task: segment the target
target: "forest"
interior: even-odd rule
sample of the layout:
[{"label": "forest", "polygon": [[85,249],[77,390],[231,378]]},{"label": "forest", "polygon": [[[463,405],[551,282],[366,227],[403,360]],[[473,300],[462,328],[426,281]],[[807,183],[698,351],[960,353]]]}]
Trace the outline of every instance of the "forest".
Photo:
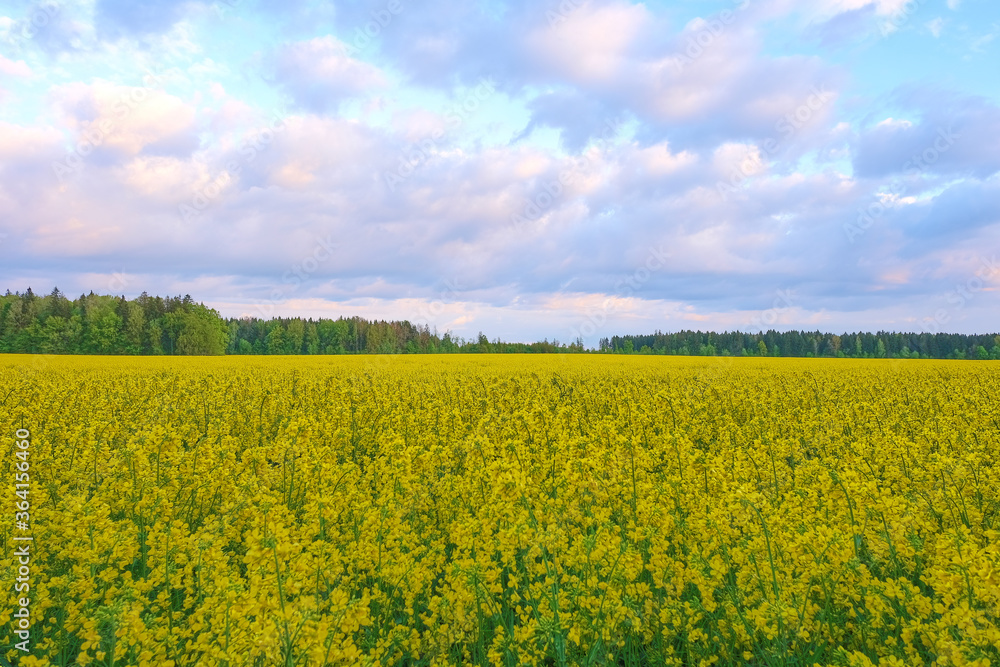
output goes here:
[{"label": "forest", "polygon": [[833,357],[850,358],[875,358],[1000,359],[1000,334],[987,334],[911,333],[880,331],[876,333],[860,332],[836,334],[793,330],[784,332],[770,330],[761,333],[681,331],[674,333],[617,336],[601,339],[599,348],[601,352],[706,356]]},{"label": "forest", "polygon": [[0,353],[139,355],[214,355],[231,354],[254,355],[445,353],[476,352],[507,353],[542,353],[583,351],[582,345],[566,345],[545,341],[527,344],[489,341],[483,333],[471,341],[407,322],[368,321],[359,317],[332,319],[273,318],[222,318],[218,312],[194,301],[190,295],[165,298],[144,293],[135,299],[90,293],[71,300],[56,288],[46,296],[38,296],[29,288],[23,293],[7,293],[0,297]]},{"label": "forest", "polygon": [[190,295],[171,297],[151,296],[145,293],[132,300],[117,296],[89,294],[71,300],[56,288],[44,297],[27,290],[23,293],[7,291],[0,299],[0,353],[139,355],[301,355],[433,353],[596,353],[718,356],[1000,359],[1000,334],[973,335],[938,333],[865,332],[833,334],[816,331],[716,332],[689,331],[604,337],[596,350],[587,350],[581,340],[565,343],[547,340],[531,343],[492,341],[483,333],[469,340],[406,321],[369,321],[359,317],[331,319],[273,318],[222,318],[218,312],[194,301]]}]

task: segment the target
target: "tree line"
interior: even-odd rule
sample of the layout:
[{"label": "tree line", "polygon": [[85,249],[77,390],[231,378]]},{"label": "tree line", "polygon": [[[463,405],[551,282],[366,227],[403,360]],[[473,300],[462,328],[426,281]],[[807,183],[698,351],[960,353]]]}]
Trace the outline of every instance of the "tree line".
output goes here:
[{"label": "tree line", "polygon": [[0,353],[143,355],[215,355],[230,354],[253,355],[446,353],[478,352],[491,353],[546,353],[583,351],[582,343],[568,345],[546,340],[533,343],[490,341],[482,332],[472,341],[404,321],[368,321],[359,317],[332,319],[273,318],[222,318],[218,312],[194,301],[190,295],[162,298],[144,293],[134,300],[91,293],[71,300],[56,288],[47,296],[37,296],[30,288],[25,293],[8,292],[0,298]]},{"label": "tree line", "polygon": [[[245,355],[459,353],[587,353],[581,339],[568,344],[545,340],[533,343],[491,341],[482,333],[468,340],[405,321],[369,321],[359,317],[332,319],[275,318],[224,318],[189,295],[163,298],[144,293],[135,299],[90,293],[71,300],[57,289],[40,297],[30,290],[0,295],[0,353],[147,355]],[[601,338],[597,353],[715,356],[1000,359],[1000,335],[978,335],[883,332],[842,334],[796,331],[771,331],[758,333],[685,331]]]},{"label": "tree line", "polygon": [[751,333],[737,331],[720,333],[695,331],[619,336],[601,339],[599,348],[601,352],[709,356],[744,356],[874,358],[1000,359],[1000,334],[972,335],[940,333],[864,332],[836,334],[792,330],[785,332],[772,331]]},{"label": "tree line", "polygon": [[190,296],[159,298],[144,294],[132,302],[120,297],[96,295],[92,292],[71,301],[56,288],[47,296],[36,296],[30,288],[24,294],[7,292],[0,299],[0,352],[23,353],[151,355],[207,355],[224,353],[228,342],[228,330],[217,312],[193,301]]}]

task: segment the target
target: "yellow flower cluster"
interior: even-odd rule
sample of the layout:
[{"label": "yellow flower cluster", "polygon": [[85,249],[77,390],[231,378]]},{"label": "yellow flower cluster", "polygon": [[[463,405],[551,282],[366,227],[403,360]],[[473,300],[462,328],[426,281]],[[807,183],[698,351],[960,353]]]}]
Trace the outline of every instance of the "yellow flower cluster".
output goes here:
[{"label": "yellow flower cluster", "polygon": [[[32,656],[6,651],[20,665],[182,666],[347,665],[909,665],[1000,666],[1000,366],[987,362],[740,359],[598,356],[481,356],[239,358],[235,359],[57,358],[41,366],[16,355],[0,359],[6,497],[14,499],[14,430],[31,429],[32,582]],[[13,530],[5,530],[0,642],[14,646]]]}]

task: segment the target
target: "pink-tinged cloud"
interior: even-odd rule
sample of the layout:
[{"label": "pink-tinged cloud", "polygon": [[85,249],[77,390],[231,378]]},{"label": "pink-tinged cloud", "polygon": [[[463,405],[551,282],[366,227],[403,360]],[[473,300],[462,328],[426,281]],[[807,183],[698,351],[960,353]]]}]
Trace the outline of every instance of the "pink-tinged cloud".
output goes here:
[{"label": "pink-tinged cloud", "polygon": [[135,156],[143,152],[189,154],[198,146],[196,121],[197,109],[178,98],[161,90],[145,86],[123,86],[104,81],[99,81],[91,84],[76,83],[56,88],[52,92],[53,101],[71,135],[70,141],[74,148],[87,143],[93,148],[104,148],[126,156]]},{"label": "pink-tinged cloud", "polygon": [[32,76],[32,69],[26,64],[24,60],[19,60],[15,61],[0,55],[0,77],[12,77],[27,78]]},{"label": "pink-tinged cloud", "polygon": [[286,45],[275,55],[275,69],[277,82],[304,108],[320,112],[335,108],[346,99],[364,95],[388,85],[386,77],[378,68],[352,56],[352,47],[331,36],[325,36]]},{"label": "pink-tinged cloud", "polygon": [[613,82],[627,65],[627,61],[637,39],[651,22],[652,17],[643,5],[633,5],[623,1],[611,4],[585,3],[574,11],[553,13],[547,26],[541,26],[525,38],[527,51],[540,69],[547,70],[557,77],[586,85],[606,85]]},{"label": "pink-tinged cloud", "polygon": [[[305,3],[211,11],[204,3],[168,2],[161,14],[101,0],[93,13],[67,7],[66,21],[83,21],[78,40],[36,36],[0,58],[0,226],[5,253],[0,271],[11,288],[192,294],[235,315],[280,295],[270,314],[426,319],[469,335],[560,339],[604,307],[608,323],[595,336],[685,328],[740,328],[774,302],[776,291],[794,290],[797,301],[773,321],[781,327],[912,328],[976,275],[977,257],[1000,245],[999,111],[990,71],[956,36],[960,23],[991,25],[990,4],[964,3],[935,41],[923,26],[934,16],[911,17],[909,34],[869,39],[905,8],[896,0],[757,1],[729,3],[730,13],[704,14],[698,3],[657,4],[607,0],[555,4],[556,17],[536,2],[509,0],[500,13],[460,0],[432,0],[424,9],[406,4],[367,45],[354,49],[353,38],[385,1],[339,2],[335,12]],[[970,329],[995,323],[997,278],[990,278],[952,321]],[[466,122],[453,123],[446,113],[485,77],[496,85]],[[961,77],[922,69],[919,82],[882,64],[909,57],[931,69],[943,62]],[[159,63],[178,72],[143,91],[145,67]],[[909,172],[907,162],[926,155],[923,167]],[[934,61],[920,58],[933,43]]]}]

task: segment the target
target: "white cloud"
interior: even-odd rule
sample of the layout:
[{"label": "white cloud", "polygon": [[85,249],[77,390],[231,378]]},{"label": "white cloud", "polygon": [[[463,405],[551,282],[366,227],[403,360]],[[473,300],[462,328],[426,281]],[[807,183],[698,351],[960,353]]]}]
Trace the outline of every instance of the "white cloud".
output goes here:
[{"label": "white cloud", "polygon": [[588,3],[570,12],[561,20],[546,28],[539,29],[529,35],[526,41],[529,51],[543,68],[578,82],[611,82],[625,65],[628,53],[644,26],[649,25],[651,18],[645,6],[618,2],[613,4],[603,5]]},{"label": "white cloud", "polygon": [[912,4],[915,0],[820,0],[810,4],[815,12],[820,15],[830,16],[849,11],[857,10],[873,4],[875,5],[875,13],[880,16],[896,16],[900,14]]},{"label": "white cloud", "polygon": [[32,69],[22,60],[14,61],[6,58],[0,54],[0,75],[12,77],[27,78],[32,76]]},{"label": "white cloud", "polygon": [[276,73],[278,82],[288,90],[300,105],[315,111],[322,111],[336,107],[342,100],[381,88],[387,84],[387,78],[379,68],[351,56],[352,48],[330,35],[287,45],[280,50],[276,58]]},{"label": "white cloud", "polygon": [[[892,19],[905,9],[903,0],[821,0],[814,6],[788,0],[754,2],[720,30],[711,16],[673,27],[655,3],[590,0],[550,26],[539,5],[510,3],[508,13],[487,16],[473,4],[452,0],[395,20],[363,54],[271,14],[282,48],[251,47],[272,58],[276,77],[250,84],[240,66],[248,49],[229,54],[222,43],[248,15],[232,14],[229,24],[199,23],[197,14],[175,25],[192,47],[150,49],[187,73],[129,106],[129,37],[46,61],[26,53],[24,62],[0,58],[4,89],[43,114],[34,125],[0,123],[0,208],[4,233],[21,249],[2,268],[9,285],[33,271],[62,286],[101,290],[112,270],[126,273],[137,291],[192,294],[235,315],[253,310],[322,239],[335,239],[336,251],[275,314],[419,319],[448,278],[466,286],[440,309],[439,326],[512,338],[565,337],[584,313],[613,304],[616,315],[599,335],[690,326],[721,328],[746,325],[754,302],[770,303],[775,289],[799,285],[803,307],[786,311],[784,324],[878,329],[918,320],[936,284],[953,276],[926,270],[960,243],[979,249],[999,246],[995,188],[951,186],[996,181],[996,109],[985,96],[958,99],[929,86],[897,91],[898,77],[879,89],[853,59],[829,55],[845,43],[831,40],[816,48],[794,28],[865,6],[833,27],[845,31]],[[441,107],[482,76],[495,76],[499,95],[483,102],[474,122],[450,129],[391,191],[384,175],[400,168],[401,153],[445,125]],[[884,185],[914,155],[921,155],[956,118],[957,144],[902,190],[886,195]],[[50,166],[93,127],[116,122],[80,173],[61,183]],[[269,109],[289,97],[301,106],[285,128],[251,151],[247,144]],[[615,285],[641,266],[650,247],[665,247],[670,259],[630,296],[615,295]],[[182,219],[177,209],[218,179],[231,160],[240,168],[193,220]],[[885,212],[853,246],[845,238],[843,225],[875,202]],[[624,118],[628,125],[612,143],[593,142],[605,121]],[[716,186],[742,173],[737,192],[723,199]],[[517,229],[510,218],[535,205],[532,223]],[[949,18],[920,18],[938,36]],[[813,89],[825,83],[832,94],[817,106]],[[905,58],[906,39],[881,42]],[[351,17],[369,20],[362,7],[344,7]],[[528,118],[536,129],[513,142]],[[338,14],[337,29],[359,25]],[[700,38],[701,52],[685,54]]]},{"label": "white cloud", "polygon": [[996,35],[991,33],[979,38],[973,41],[969,48],[974,52],[981,54],[985,53],[989,44],[995,39]]},{"label": "white cloud", "polygon": [[890,129],[907,129],[913,126],[909,120],[901,119],[895,119],[891,117],[877,123],[876,127]]},{"label": "white cloud", "polygon": [[76,135],[74,142],[87,140],[94,144],[119,150],[129,155],[136,155],[146,148],[156,144],[165,145],[176,140],[191,148],[197,112],[194,107],[163,91],[147,87],[128,87],[105,81],[98,81],[92,84],[76,83],[56,88],[53,95],[67,125]]}]

